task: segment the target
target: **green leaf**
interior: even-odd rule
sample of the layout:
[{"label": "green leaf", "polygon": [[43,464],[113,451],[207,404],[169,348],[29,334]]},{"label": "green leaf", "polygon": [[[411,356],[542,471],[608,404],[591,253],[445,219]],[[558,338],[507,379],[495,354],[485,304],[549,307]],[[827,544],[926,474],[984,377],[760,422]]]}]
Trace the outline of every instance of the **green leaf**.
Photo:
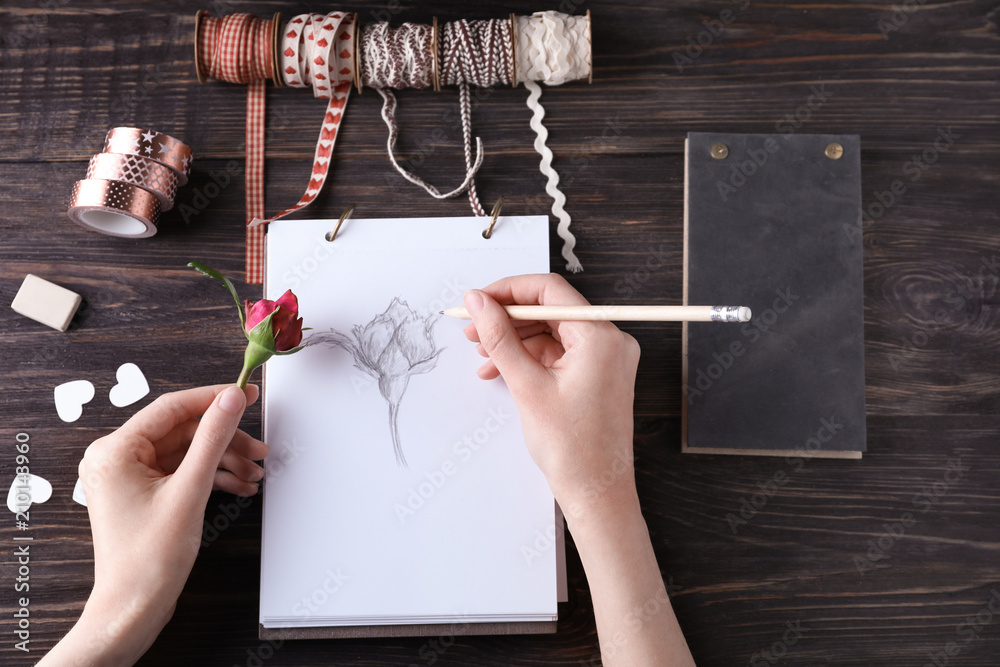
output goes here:
[{"label": "green leaf", "polygon": [[224,275],[220,272],[199,262],[190,262],[186,265],[201,273],[222,283],[227,289],[233,297],[238,309],[241,325],[245,327],[245,315],[243,306],[232,282]]}]

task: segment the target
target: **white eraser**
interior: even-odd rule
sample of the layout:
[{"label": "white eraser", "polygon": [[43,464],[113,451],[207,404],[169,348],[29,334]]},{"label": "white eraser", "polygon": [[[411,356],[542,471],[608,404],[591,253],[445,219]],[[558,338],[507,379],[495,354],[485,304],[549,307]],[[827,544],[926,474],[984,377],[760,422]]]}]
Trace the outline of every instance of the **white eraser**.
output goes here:
[{"label": "white eraser", "polygon": [[60,331],[66,331],[83,298],[79,294],[31,274],[27,274],[10,307],[18,313]]}]

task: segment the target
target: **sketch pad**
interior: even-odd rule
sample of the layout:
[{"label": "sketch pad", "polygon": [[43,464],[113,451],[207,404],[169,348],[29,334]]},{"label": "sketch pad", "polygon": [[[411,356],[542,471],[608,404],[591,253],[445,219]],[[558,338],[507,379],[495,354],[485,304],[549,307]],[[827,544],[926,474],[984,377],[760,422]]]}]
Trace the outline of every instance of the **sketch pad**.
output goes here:
[{"label": "sketch pad", "polygon": [[749,305],[754,316],[747,324],[685,323],[683,330],[683,447],[685,452],[787,455],[793,452],[829,458],[858,458],[866,450],[860,156],[860,139],[855,135],[822,135],[690,133],[686,142],[684,303]]},{"label": "sketch pad", "polygon": [[[272,448],[265,465],[259,633],[262,638],[294,638],[555,632],[558,544],[546,537],[562,531],[548,486],[527,452],[517,411],[503,380],[484,382],[475,375],[483,360],[462,333],[467,322],[436,316],[439,310],[461,304],[464,290],[484,286],[504,276],[549,271],[548,217],[501,217],[491,239],[482,238],[483,218],[387,219],[348,219],[332,243],[324,239],[337,220],[282,220],[270,223],[267,239],[265,295],[274,300],[289,288],[298,296],[308,340],[317,340],[299,353],[267,363],[264,399],[264,437]],[[392,436],[393,411],[399,438]]]}]

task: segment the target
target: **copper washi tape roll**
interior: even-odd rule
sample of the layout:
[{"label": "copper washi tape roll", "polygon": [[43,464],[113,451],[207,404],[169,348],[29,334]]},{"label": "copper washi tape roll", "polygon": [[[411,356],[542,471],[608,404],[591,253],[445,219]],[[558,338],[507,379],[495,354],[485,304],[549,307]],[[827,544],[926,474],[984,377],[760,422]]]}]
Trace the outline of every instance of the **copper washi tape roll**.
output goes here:
[{"label": "copper washi tape roll", "polygon": [[187,183],[193,151],[186,144],[168,135],[140,128],[118,127],[110,130],[107,135],[103,152],[145,157],[173,169],[178,175],[178,185],[183,185]]},{"label": "copper washi tape roll", "polygon": [[88,179],[75,182],[67,214],[70,219],[85,227],[108,235],[127,238],[146,238],[156,234],[158,220],[161,208],[159,199],[147,190],[125,182],[101,179]]},{"label": "copper washi tape roll", "polygon": [[86,177],[88,179],[115,181],[120,181],[140,187],[156,195],[160,202],[162,211],[171,210],[177,189],[178,173],[144,156],[109,153],[100,153],[91,158]]}]

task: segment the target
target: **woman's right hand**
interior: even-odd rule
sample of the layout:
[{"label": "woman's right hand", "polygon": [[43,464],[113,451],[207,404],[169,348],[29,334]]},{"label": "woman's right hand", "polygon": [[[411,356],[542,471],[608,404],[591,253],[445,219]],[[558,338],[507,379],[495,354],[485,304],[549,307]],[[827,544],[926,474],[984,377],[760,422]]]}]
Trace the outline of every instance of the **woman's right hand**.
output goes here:
[{"label": "woman's right hand", "polygon": [[694,662],[672,609],[639,506],[634,477],[632,445],[634,385],[640,348],[634,339],[607,322],[511,322],[500,304],[588,305],[587,300],[558,275],[525,275],[500,280],[481,290],[469,290],[464,299],[473,319],[465,334],[479,345],[479,352],[490,359],[478,370],[484,380],[503,376],[518,406],[527,445],[562,509],[587,575],[593,600],[603,663],[609,667],[657,665],[694,666]]},{"label": "woman's right hand", "polygon": [[501,305],[589,305],[587,300],[562,277],[551,273],[504,278],[480,290],[469,290],[463,298],[474,322],[465,331],[467,337],[478,344],[478,353],[489,358],[477,372],[484,380],[503,376],[519,409],[527,445],[534,460],[541,469],[570,524],[587,516],[638,508],[634,482],[632,445],[634,384],[640,351],[635,339],[608,322],[555,321],[551,322],[511,321]]}]

